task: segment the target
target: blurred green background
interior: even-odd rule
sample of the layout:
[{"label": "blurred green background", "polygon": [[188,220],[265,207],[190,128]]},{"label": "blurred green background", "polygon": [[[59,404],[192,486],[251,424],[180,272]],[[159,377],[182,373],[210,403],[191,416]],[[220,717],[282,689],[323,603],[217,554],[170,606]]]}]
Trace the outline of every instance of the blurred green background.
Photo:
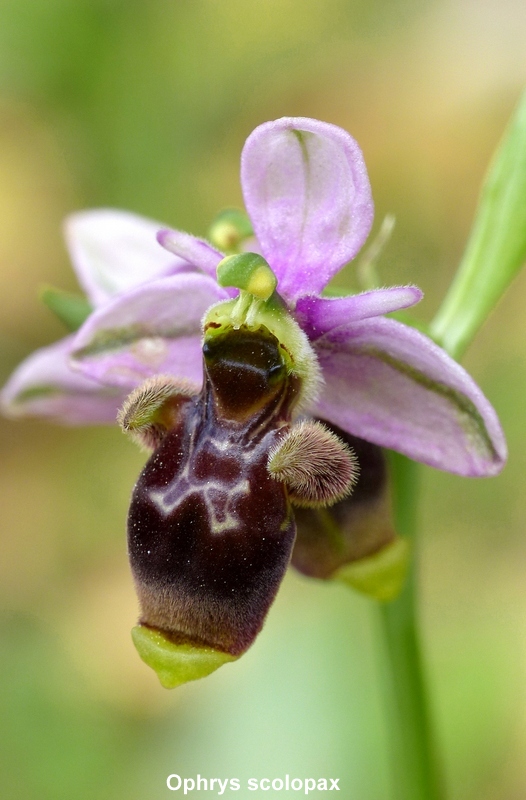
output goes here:
[{"label": "blurred green background", "polygon": [[[462,253],[485,168],[521,90],[525,73],[526,4],[520,0],[107,0],[0,0],[0,377],[3,381],[23,356],[64,333],[35,297],[41,283],[76,288],[59,231],[63,217],[73,210],[101,205],[127,208],[201,235],[219,208],[240,203],[239,156],[244,139],[258,123],[284,115],[305,115],[333,122],[352,132],[365,152],[377,208],[376,229],[387,212],[395,213],[398,225],[379,266],[384,284],[415,282],[427,293],[416,314],[428,321],[437,308]],[[144,458],[116,429],[68,430],[39,423],[0,421],[1,508],[0,795],[7,800],[154,800],[181,795],[165,788],[167,775],[218,777],[339,777],[344,800],[391,800],[374,605],[345,589],[289,575],[259,639],[244,658],[207,679],[168,693],[137,657],[128,634],[136,619],[136,603],[126,561],[124,526],[129,493]],[[423,469],[422,622],[439,741],[451,800],[523,800],[526,795],[526,561],[525,512],[526,278],[523,274],[488,322],[464,361],[498,410],[509,438],[510,462],[500,478],[471,481]],[[243,791],[224,796],[275,796]],[[338,278],[350,286],[352,268]]]}]

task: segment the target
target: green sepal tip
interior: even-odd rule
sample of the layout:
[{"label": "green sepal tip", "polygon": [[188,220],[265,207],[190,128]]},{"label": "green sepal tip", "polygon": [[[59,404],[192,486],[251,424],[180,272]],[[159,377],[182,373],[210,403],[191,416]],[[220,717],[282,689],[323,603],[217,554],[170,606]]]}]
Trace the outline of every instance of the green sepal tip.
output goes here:
[{"label": "green sepal tip", "polygon": [[372,555],[347,564],[340,568],[332,575],[332,579],[342,582],[354,589],[384,603],[395,599],[399,594],[404,584],[408,569],[410,550],[409,541],[405,538],[398,537],[380,550]]},{"label": "green sepal tip", "polygon": [[176,644],[160,631],[141,625],[133,627],[131,632],[133,642],[142,660],[156,672],[162,686],[169,689],[174,688],[185,683],[205,677],[213,672],[226,663],[234,661],[239,657],[208,647],[195,645],[188,643]]},{"label": "green sepal tip", "polygon": [[226,256],[217,266],[217,282],[224,287],[234,287],[246,292],[255,297],[264,301],[268,300],[275,291],[277,284],[277,279],[267,262],[261,255],[254,253],[244,253]]},{"label": "green sepal tip", "polygon": [[49,286],[44,286],[40,292],[40,299],[58,318],[70,332],[74,332],[78,330],[92,312],[94,310],[87,299],[82,296]]}]

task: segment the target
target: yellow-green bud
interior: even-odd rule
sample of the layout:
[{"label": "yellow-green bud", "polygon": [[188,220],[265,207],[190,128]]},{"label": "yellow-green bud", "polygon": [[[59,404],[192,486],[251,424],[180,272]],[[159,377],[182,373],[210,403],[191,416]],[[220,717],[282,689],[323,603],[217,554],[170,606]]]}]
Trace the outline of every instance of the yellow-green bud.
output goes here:
[{"label": "yellow-green bud", "polygon": [[208,237],[212,244],[222,251],[228,253],[237,252],[242,241],[253,235],[253,231],[251,223],[247,215],[242,211],[238,209],[226,209],[217,215],[210,227]]}]

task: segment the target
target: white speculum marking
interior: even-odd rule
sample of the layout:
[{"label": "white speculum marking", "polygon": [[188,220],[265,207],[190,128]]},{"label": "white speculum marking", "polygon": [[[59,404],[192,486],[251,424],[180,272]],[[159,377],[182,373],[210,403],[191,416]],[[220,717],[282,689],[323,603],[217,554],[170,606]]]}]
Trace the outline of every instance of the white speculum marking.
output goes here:
[{"label": "white speculum marking", "polygon": [[148,366],[157,367],[164,361],[168,352],[168,347],[161,337],[143,337],[131,346],[131,351],[136,359],[140,362]]},{"label": "white speculum marking", "polygon": [[[206,508],[211,532],[215,534],[220,534],[228,530],[236,530],[242,524],[233,511],[233,505],[238,497],[250,495],[250,483],[242,474],[237,480],[214,478],[198,478],[192,468],[194,463],[192,447],[184,468],[169,489],[150,491],[150,497],[160,511],[167,516],[171,514],[191,496],[196,495],[202,499]],[[212,446],[218,451],[223,453],[229,449],[229,440],[207,439],[207,444]],[[248,454],[240,453],[241,460],[246,462]]]}]

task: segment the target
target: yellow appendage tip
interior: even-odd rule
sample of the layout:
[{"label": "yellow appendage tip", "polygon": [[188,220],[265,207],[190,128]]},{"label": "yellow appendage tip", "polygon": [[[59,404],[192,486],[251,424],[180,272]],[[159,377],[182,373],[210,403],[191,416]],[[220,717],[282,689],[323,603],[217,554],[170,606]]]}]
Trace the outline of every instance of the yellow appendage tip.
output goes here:
[{"label": "yellow appendage tip", "polygon": [[237,657],[212,648],[195,646],[188,643],[176,644],[166,637],[161,631],[152,629],[142,625],[138,625],[132,629],[132,640],[142,660],[155,671],[163,687],[171,689],[190,681],[205,677],[226,663],[235,661]]}]

